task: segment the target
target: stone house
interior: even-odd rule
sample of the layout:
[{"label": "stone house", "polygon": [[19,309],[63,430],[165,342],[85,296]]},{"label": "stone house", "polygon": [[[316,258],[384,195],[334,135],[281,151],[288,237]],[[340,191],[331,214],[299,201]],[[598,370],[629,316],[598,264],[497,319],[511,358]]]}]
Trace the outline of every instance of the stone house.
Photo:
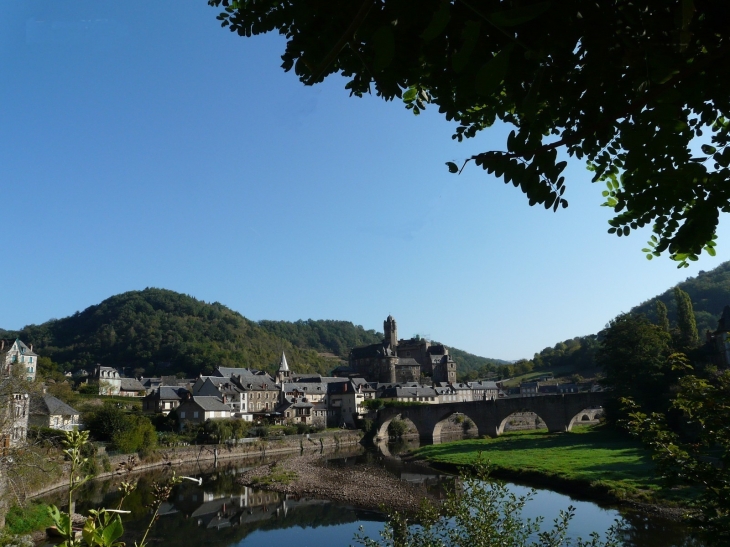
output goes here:
[{"label": "stone house", "polygon": [[[17,446],[24,444],[26,439],[29,422],[29,395],[26,393],[9,393],[0,393],[0,449]],[[0,389],[7,386],[2,386],[3,380],[0,376]]]},{"label": "stone house", "polygon": [[520,397],[534,397],[538,395],[540,386],[539,382],[522,382],[519,387],[519,393]]},{"label": "stone house", "polygon": [[212,396],[194,396],[184,401],[178,406],[177,413],[181,432],[189,424],[194,425],[201,424],[208,420],[223,419],[231,418],[231,412],[230,407],[222,402],[218,397]]},{"label": "stone house", "polygon": [[433,387],[437,395],[437,401],[439,404],[459,402],[457,400],[458,396],[455,389],[449,383],[443,382]]},{"label": "stone house", "polygon": [[2,375],[8,375],[12,367],[16,367],[22,371],[27,381],[31,382],[35,380],[37,372],[37,354],[33,352],[33,345],[28,346],[19,339],[12,342],[4,340],[0,340],[0,366],[2,366]]},{"label": "stone house", "polygon": [[[265,372],[242,368],[234,368],[220,367],[216,369],[214,377],[200,377],[211,379],[211,384],[236,386],[225,389],[230,389],[230,397],[235,400],[236,415],[247,421],[252,421],[257,414],[264,415],[272,413],[280,401],[280,390],[271,376]],[[209,384],[205,389],[207,394],[214,395]],[[240,391],[240,397],[236,394]],[[222,393],[219,398],[223,399]]]},{"label": "stone house", "polygon": [[143,411],[148,412],[158,413],[166,415],[177,408],[184,399],[190,396],[190,392],[185,388],[177,386],[159,386],[151,393],[142,398],[143,406]]},{"label": "stone house", "polygon": [[352,378],[345,382],[332,382],[327,384],[328,406],[327,425],[331,427],[338,426],[356,427],[369,410],[364,404],[365,400],[375,399],[376,390],[362,378]]},{"label": "stone house", "polygon": [[408,386],[394,385],[381,388],[379,385],[378,390],[378,398],[385,400],[401,402],[418,402],[430,404],[438,404],[437,393],[433,387],[422,385],[412,385]]},{"label": "stone house", "polygon": [[77,428],[82,430],[83,426],[80,421],[80,412],[76,410],[57,398],[49,394],[45,394],[36,401],[34,399],[31,409],[29,423],[33,426],[43,427],[65,431],[71,431]]},{"label": "stone house", "polygon": [[496,383],[492,381],[476,381],[467,383],[472,392],[472,401],[496,400],[499,396],[500,391]]},{"label": "stone house", "polygon": [[146,390],[140,381],[135,378],[121,378],[120,380],[119,395],[129,397],[142,397],[146,394]]},{"label": "stone house", "polygon": [[231,408],[232,414],[239,415],[247,412],[244,390],[237,385],[237,383],[230,378],[226,378],[214,376],[200,376],[193,386],[192,393],[197,396],[213,396],[217,397]]}]

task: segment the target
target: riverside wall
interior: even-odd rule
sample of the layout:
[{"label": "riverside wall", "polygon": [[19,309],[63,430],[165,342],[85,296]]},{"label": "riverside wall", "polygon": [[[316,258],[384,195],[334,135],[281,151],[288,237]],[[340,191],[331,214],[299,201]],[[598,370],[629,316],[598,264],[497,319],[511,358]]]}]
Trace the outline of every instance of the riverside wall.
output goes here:
[{"label": "riverside wall", "polygon": [[[203,462],[220,462],[232,460],[306,451],[311,452],[317,450],[330,453],[342,447],[351,447],[359,444],[362,438],[362,431],[347,431],[327,432],[304,435],[297,435],[267,438],[243,439],[237,444],[175,446],[171,447],[160,446],[143,459],[135,454],[121,454],[109,456],[110,472],[99,471],[92,479],[102,479],[126,473],[126,469],[120,467],[129,463],[130,458],[134,457],[133,473],[166,466],[175,467]],[[51,484],[33,492],[27,496],[28,499],[38,497],[68,486],[68,469],[66,468],[61,476]],[[97,455],[97,465],[101,468],[103,455]]]}]

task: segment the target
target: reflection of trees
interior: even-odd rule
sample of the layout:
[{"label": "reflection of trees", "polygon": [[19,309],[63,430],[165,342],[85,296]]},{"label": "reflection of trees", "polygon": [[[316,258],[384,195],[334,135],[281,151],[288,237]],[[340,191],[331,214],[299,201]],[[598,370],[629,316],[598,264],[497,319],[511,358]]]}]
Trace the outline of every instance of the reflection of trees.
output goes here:
[{"label": "reflection of trees", "polygon": [[667,520],[632,511],[621,515],[627,526],[622,526],[622,538],[625,547],[701,547],[701,543],[694,538],[690,537],[688,530],[682,523]]}]

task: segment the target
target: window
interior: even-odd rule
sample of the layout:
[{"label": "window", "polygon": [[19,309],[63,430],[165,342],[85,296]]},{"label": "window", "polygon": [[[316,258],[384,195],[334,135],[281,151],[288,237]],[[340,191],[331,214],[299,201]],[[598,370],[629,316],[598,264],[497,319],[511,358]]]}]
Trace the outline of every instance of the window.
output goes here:
[{"label": "window", "polygon": [[32,363],[33,362],[33,358],[31,357],[29,357],[29,362]]},{"label": "window", "polygon": [[185,411],[181,411],[180,414],[180,418],[184,419],[185,417]]},{"label": "window", "polygon": [[195,411],[193,413],[193,418],[198,418],[198,413],[199,412]]}]

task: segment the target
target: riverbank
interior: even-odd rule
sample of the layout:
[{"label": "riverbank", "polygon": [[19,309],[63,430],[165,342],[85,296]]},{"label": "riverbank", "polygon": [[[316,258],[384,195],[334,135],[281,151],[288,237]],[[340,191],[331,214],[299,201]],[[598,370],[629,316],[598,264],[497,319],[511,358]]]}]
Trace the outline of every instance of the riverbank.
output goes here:
[{"label": "riverbank", "polygon": [[459,467],[473,465],[479,458],[489,463],[492,476],[538,487],[546,487],[582,499],[615,503],[655,510],[672,517],[683,512],[678,508],[687,498],[687,491],[665,489],[656,477],[654,464],[648,452],[637,442],[615,431],[600,426],[576,427],[572,433],[551,434],[543,431],[525,431],[511,432],[494,439],[471,439],[421,447],[410,453],[408,459],[421,460],[434,467],[454,473]]},{"label": "riverbank", "polygon": [[277,492],[315,499],[325,499],[356,507],[389,511],[393,510],[414,513],[419,510],[422,500],[432,497],[423,485],[414,485],[399,479],[381,467],[370,465],[342,468],[329,466],[322,458],[310,455],[290,458],[282,461],[260,466],[244,473],[237,479],[238,483],[245,486],[266,488]]},{"label": "riverbank", "polygon": [[[362,438],[362,432],[354,431],[323,432],[318,434],[297,435],[266,439],[262,438],[239,444],[207,445],[168,447],[160,447],[143,459],[135,454],[119,454],[108,458],[107,469],[94,475],[93,480],[125,475],[131,472],[139,472],[161,467],[170,467],[175,470],[193,464],[216,462],[301,452],[332,452],[341,448],[359,445]],[[68,468],[63,474],[52,482],[28,495],[26,499],[33,499],[68,487]],[[102,469],[102,457],[97,457],[97,468]]]}]

